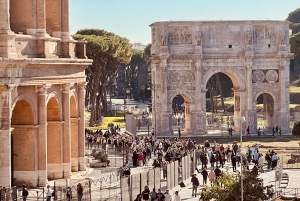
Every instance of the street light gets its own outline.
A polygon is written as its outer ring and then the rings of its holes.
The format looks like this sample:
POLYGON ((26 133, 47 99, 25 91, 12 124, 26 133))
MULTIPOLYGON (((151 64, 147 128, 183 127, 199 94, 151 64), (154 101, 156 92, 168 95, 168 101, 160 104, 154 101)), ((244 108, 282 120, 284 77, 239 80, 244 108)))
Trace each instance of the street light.
POLYGON ((125 112, 126 108, 126 99, 124 99, 124 122, 126 122, 126 110, 125 112))
POLYGON ((240 149, 241 165, 241 201, 243 201, 243 155, 246 155, 246 150, 242 150, 242 125, 244 121, 245 123, 245 117, 239 117, 237 120, 237 121, 240 125, 240 149))

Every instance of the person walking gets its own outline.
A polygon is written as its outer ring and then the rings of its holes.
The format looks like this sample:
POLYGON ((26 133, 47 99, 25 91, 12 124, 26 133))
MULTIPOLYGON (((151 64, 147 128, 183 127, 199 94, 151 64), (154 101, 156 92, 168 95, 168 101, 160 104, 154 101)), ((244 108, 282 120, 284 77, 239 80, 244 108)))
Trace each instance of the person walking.
POLYGON ((169 195, 169 190, 167 189, 164 196, 165 196, 165 197, 164 201, 172 201, 172 198, 170 194, 169 195))
POLYGON ((24 183, 22 186, 22 195, 23 201, 27 201, 26 200, 29 194, 28 189, 27 191, 26 186, 24 183))
POLYGON ((142 193, 142 198, 144 201, 148 201, 149 200, 150 192, 149 187, 147 186, 145 186, 144 191, 142 193))
POLYGON ((203 177, 203 185, 208 183, 207 182, 208 173, 206 169, 207 168, 204 168, 201 173, 203 177))
POLYGON ((191 179, 192 185, 193 185, 192 192, 192 196, 196 195, 195 196, 196 198, 197 190, 197 189, 199 185, 199 181, 197 177, 196 178, 196 174, 194 174, 191 179))
POLYGON ((211 170, 208 176, 209 178, 209 180, 211 184, 211 187, 215 181, 216 177, 214 170, 214 168, 211 168, 211 170))
POLYGON ((175 195, 174 196, 173 201, 181 201, 181 197, 178 195, 178 191, 175 191, 175 195))
POLYGON ((158 189, 158 191, 156 195, 156 201, 164 201, 165 197, 165 196, 161 191, 161 189, 158 189))
POLYGON ((67 194, 67 200, 70 201, 71 201, 72 197, 72 191, 70 187, 67 187, 66 196, 67 194))
POLYGON ((151 201, 155 201, 156 199, 156 192, 154 187, 153 190, 150 194, 151 198, 151 201))
POLYGON ((214 170, 216 178, 217 186, 218 184, 218 179, 221 175, 221 171, 218 166, 217 166, 215 170, 214 170))
POLYGON ((237 159, 235 155, 233 155, 231 159, 231 161, 233 168, 234 173, 236 170, 237 159))
POLYGON ((78 201, 81 201, 83 196, 83 188, 80 182, 77 186, 77 193, 78 201))
POLYGON ((46 192, 47 196, 47 201, 50 201, 52 196, 52 192, 50 186, 51 185, 47 185, 47 194, 46 192))
POLYGON ((16 186, 15 185, 12 189, 12 199, 13 201, 17 201, 18 197, 18 190, 16 186))

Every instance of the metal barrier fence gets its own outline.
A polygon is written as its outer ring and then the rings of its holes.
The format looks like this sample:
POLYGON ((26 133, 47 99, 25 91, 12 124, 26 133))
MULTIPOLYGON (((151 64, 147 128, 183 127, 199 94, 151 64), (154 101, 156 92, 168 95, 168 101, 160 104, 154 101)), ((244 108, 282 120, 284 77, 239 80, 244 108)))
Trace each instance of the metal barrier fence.
POLYGON ((300 197, 300 188, 282 188, 284 189, 280 189, 280 195, 290 196, 299 197, 300 197))
MULTIPOLYGON (((70 187, 72 192, 72 200, 78 200, 78 195, 77 190, 80 183, 83 189, 82 201, 92 201, 90 200, 105 201, 111 200, 122 201, 134 200, 138 194, 142 193, 146 184, 151 191, 153 188, 157 189, 161 188, 170 190, 179 185, 180 182, 189 179, 194 170, 192 159, 195 154, 195 151, 190 154, 183 157, 179 160, 171 162, 167 165, 167 181, 163 180, 161 168, 147 169, 140 169, 142 172, 128 176, 122 175, 117 171, 103 175, 97 178, 75 179, 63 179, 55 181, 53 186, 51 186, 52 190, 55 190, 55 196, 51 198, 58 201, 67 200, 67 188, 70 187)), ((28 200, 47 200, 47 188, 36 188, 34 189, 28 189, 29 193, 28 200)), ((21 200, 21 191, 19 191, 19 199, 21 200)))

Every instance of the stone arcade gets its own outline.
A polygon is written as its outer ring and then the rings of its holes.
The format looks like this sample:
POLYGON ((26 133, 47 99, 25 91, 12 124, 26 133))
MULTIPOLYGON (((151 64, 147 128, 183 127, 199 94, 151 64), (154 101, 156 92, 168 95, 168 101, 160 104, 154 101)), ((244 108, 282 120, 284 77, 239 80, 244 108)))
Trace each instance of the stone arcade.
POLYGON ((278 125, 284 134, 290 132, 289 87, 289 65, 291 56, 289 41, 289 21, 274 21, 269 20, 265 21, 177 21, 156 22, 150 25, 152 33, 151 62, 153 104, 154 122, 157 135, 170 135, 172 128, 170 119, 172 111, 172 100, 178 94, 182 95, 185 100, 185 134, 206 134, 206 85, 210 77, 216 73, 221 72, 229 76, 233 83, 235 105, 234 109, 235 131, 239 131, 240 125, 235 121, 238 117, 243 116, 247 118, 242 128, 250 127, 250 133, 257 133, 257 123, 256 104, 258 96, 263 94, 267 125, 266 129, 270 130, 278 125))
POLYGON ((69 178, 72 172, 85 170, 84 153, 85 142, 84 127, 85 68, 93 62, 85 57, 85 41, 74 41, 69 33, 68 0, 55 1, 51 0, 0 0, 0 82, 0 105, 0 113, 1 117, 0 126, 0 184, 6 186, 19 185, 24 183, 31 186, 43 186, 47 183, 48 179, 69 178))

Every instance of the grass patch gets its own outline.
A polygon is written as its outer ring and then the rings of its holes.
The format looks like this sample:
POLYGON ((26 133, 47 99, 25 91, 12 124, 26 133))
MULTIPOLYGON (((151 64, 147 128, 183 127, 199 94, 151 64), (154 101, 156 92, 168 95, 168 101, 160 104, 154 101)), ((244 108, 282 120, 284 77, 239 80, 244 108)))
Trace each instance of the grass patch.
POLYGON ((85 111, 85 115, 90 115, 92 113, 90 111, 86 110, 85 111))
POLYGON ((300 87, 298 86, 290 86, 290 93, 300 93, 300 87))
POLYGON ((120 125, 123 129, 125 126, 124 117, 113 117, 109 116, 111 117, 104 117, 103 120, 102 125, 94 127, 90 127, 90 129, 94 130, 101 129, 108 129, 108 125, 109 123, 113 123, 115 125, 120 124, 120 125))

